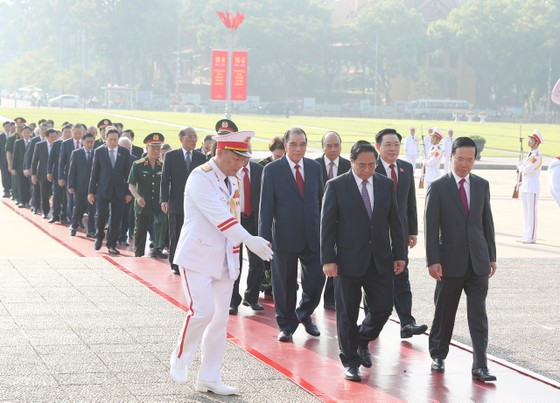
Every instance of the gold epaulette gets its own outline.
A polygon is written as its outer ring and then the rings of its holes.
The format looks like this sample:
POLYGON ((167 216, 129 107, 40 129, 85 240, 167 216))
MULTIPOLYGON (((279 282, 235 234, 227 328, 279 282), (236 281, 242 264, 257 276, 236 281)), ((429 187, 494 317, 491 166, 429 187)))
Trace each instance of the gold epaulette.
POLYGON ((133 162, 136 164, 141 164, 145 162, 146 160, 146 158, 143 158, 139 159, 133 162))
POLYGON ((213 170, 212 166, 208 164, 205 164, 201 166, 201 169, 205 172, 209 172, 213 170))

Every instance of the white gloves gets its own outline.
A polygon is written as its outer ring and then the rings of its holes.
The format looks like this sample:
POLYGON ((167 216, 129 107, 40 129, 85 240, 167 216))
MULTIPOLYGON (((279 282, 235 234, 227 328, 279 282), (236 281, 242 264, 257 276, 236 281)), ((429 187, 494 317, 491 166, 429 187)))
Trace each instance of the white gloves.
POLYGON ((266 261, 270 261, 273 256, 273 251, 269 246, 269 242, 263 238, 256 236, 248 236, 242 241, 247 247, 251 251, 261 258, 262 260, 266 261))

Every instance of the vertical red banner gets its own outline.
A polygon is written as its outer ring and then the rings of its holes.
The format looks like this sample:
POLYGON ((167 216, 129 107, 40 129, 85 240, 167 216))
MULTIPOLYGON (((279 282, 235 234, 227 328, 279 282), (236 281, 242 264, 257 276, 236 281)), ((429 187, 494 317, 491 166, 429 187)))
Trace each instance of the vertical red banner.
POLYGON ((212 50, 212 69, 211 90, 211 94, 210 98, 213 100, 226 100, 227 94, 227 80, 228 52, 225 50, 212 50))
POLYGON ((247 79, 248 57, 248 51, 233 51, 231 65, 232 70, 231 79, 231 101, 246 101, 247 97, 247 79))

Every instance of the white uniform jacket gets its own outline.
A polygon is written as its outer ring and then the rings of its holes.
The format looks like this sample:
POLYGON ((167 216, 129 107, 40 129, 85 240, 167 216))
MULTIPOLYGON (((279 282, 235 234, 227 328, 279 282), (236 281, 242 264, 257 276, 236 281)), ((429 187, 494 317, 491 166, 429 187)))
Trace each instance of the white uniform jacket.
POLYGON ((549 189, 552 196, 558 205, 560 206, 560 156, 555 158, 554 159, 549 166, 548 169, 549 189))
POLYGON ((427 159, 423 162, 426 168, 424 178, 425 182, 432 182, 441 177, 440 164, 443 153, 442 148, 440 143, 432 146, 427 159))
POLYGON ((522 176, 521 193, 540 193, 540 180, 539 178, 541 171, 543 160, 542 154, 537 148, 529 153, 528 157, 524 160, 521 168, 522 176))
POLYGON ((405 138, 404 147, 405 155, 414 156, 418 156, 420 153, 420 146, 418 138, 414 136, 409 135, 405 138))
POLYGON ((184 223, 182 227, 174 259, 174 263, 191 271, 203 273, 215 278, 221 278, 226 261, 230 278, 235 280, 239 274, 239 260, 240 244, 244 238, 250 235, 239 223, 240 207, 239 179, 235 176, 229 177, 230 191, 224 181, 226 177, 212 159, 211 160, 196 168, 189 176, 185 187, 184 204, 184 223))
POLYGON ((445 137, 442 142, 443 142, 444 159, 449 160, 451 159, 452 148, 453 142, 455 139, 452 137, 445 137))

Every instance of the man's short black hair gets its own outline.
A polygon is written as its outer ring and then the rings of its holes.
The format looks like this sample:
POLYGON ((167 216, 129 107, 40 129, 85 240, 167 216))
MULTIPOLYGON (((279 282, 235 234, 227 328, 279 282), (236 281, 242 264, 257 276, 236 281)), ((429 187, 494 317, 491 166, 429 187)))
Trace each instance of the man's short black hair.
POLYGON ((365 140, 358 140, 352 147, 350 151, 350 159, 354 161, 358 158, 359 154, 363 153, 364 152, 373 152, 376 160, 377 160, 378 156, 378 153, 374 146, 369 142, 365 140))
POLYGON ((467 137, 459 137, 454 140, 454 141, 452 145, 452 155, 455 155, 455 153, 458 148, 467 147, 474 148, 475 150, 475 159, 477 156, 478 152, 476 144, 471 138, 467 137))
POLYGON ((88 139, 86 138, 90 138, 94 139, 94 135, 92 133, 86 132, 82 137, 82 141, 88 139))
POLYGON ((382 140, 382 138, 386 135, 396 135, 400 141, 398 142, 402 141, 402 136, 395 129, 391 128, 385 128, 378 132, 375 136, 375 141, 377 144, 381 144, 382 140))

